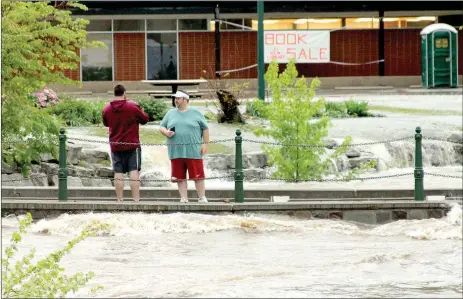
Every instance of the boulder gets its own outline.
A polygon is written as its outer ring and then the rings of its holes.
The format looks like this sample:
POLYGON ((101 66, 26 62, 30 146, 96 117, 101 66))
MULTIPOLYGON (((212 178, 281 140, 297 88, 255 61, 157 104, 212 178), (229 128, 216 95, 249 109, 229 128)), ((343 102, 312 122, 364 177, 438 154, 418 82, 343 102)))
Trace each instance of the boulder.
POLYGON ((2 174, 2 185, 5 186, 33 186, 33 184, 31 180, 23 177, 23 175, 19 173, 15 173, 11 174, 2 174), (15 180, 13 181, 7 181, 9 180, 15 180))
POLYGON ((144 173, 140 175, 141 185, 143 187, 166 187, 170 186, 170 182, 168 181, 154 181, 155 180, 167 180, 170 178, 161 172, 157 171, 153 171, 153 172, 144 173), (150 180, 154 180, 152 181, 148 181, 150 180))
POLYGON ((71 176, 77 176, 75 177, 84 176, 90 176, 90 177, 95 175, 95 171, 93 168, 93 167, 88 168, 79 166, 70 165, 69 167, 68 165, 68 175, 71 176))
POLYGON ((70 163, 74 165, 78 164, 82 154, 82 146, 79 146, 72 144, 69 143, 67 147, 67 163, 70 163))
MULTIPOLYGON (((83 187, 83 184, 81 179, 77 177, 68 176, 67 179, 67 186, 70 187, 83 187)), ((50 186, 58 186, 59 184, 58 176, 57 175, 53 175, 52 177, 51 175, 51 183, 50 180, 50 175, 48 178, 48 182, 50 186)))
POLYGON ((17 166, 15 162, 8 164, 4 161, 2 159, 1 166, 1 173, 4 174, 11 174, 15 172, 17 168, 17 166))
POLYGON ((93 149, 83 149, 81 152, 80 156, 80 160, 89 163, 101 163, 105 161, 111 161, 110 156, 108 151, 97 150, 93 149))
POLYGON ((334 148, 340 145, 335 139, 324 139, 322 140, 325 144, 325 147, 328 149, 336 149, 334 148))
MULTIPOLYGON (((268 160, 267 156, 263 153, 254 153, 252 154, 247 154, 243 155, 243 168, 247 169, 250 168, 263 168, 268 166, 268 160)), ((233 161, 234 163, 234 158, 233 161)))
POLYGON ((463 133, 454 133, 450 135, 447 139, 448 141, 463 144, 463 133))
POLYGON ((266 178, 267 177, 266 170, 262 169, 244 169, 243 172, 245 177, 245 181, 248 182, 253 182, 260 181, 266 178))
POLYGON ((48 175, 57 175, 59 170, 59 166, 58 164, 42 162, 41 165, 41 172, 42 172, 48 175))
POLYGON ((361 154, 360 150, 359 150, 355 148, 350 148, 350 150, 349 148, 345 154, 348 158, 356 158, 361 156, 361 154))
POLYGON ((94 177, 96 178, 81 178, 82 185, 85 187, 113 187, 113 183, 112 180, 108 179, 100 178, 94 177))
POLYGON ((43 162, 47 162, 58 163, 58 158, 53 157, 50 153, 43 153, 41 154, 40 155, 40 161, 43 162))
POLYGON ((114 172, 112 168, 110 167, 100 167, 96 169, 96 172, 97 176, 101 177, 114 178, 114 172))

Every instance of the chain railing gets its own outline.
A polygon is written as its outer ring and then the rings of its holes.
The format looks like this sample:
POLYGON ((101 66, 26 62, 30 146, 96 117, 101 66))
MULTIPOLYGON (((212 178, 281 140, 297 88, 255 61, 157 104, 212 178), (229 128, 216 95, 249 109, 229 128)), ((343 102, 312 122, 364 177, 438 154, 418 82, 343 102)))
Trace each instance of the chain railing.
MULTIPOLYGON (((290 144, 275 142, 261 141, 244 138, 241 135, 241 130, 237 129, 235 138, 224 139, 209 141, 208 144, 221 143, 235 141, 235 169, 233 175, 214 176, 204 178, 208 180, 234 178, 235 188, 235 202, 244 203, 244 183, 245 179, 253 179, 273 181, 298 182, 337 182, 360 181, 382 179, 409 176, 414 175, 414 196, 415 200, 420 201, 424 200, 424 190, 423 183, 424 175, 422 153, 422 139, 426 140, 443 141, 456 144, 463 144, 462 142, 457 142, 441 138, 427 137, 422 136, 420 126, 415 129, 415 136, 399 138, 383 141, 369 142, 353 144, 348 145, 347 147, 355 147, 389 143, 408 140, 415 139, 415 151, 414 172, 409 172, 389 175, 366 177, 353 177, 314 179, 294 179, 258 176, 254 175, 245 175, 243 169, 243 160, 242 145, 243 141, 253 143, 291 147, 314 148, 325 148, 327 145, 297 144, 290 144)), ((68 173, 66 161, 67 159, 67 140, 95 143, 131 145, 150 146, 179 146, 203 144, 205 142, 187 143, 139 143, 117 142, 104 141, 73 137, 67 137, 65 133, 65 129, 61 128, 58 140, 52 140, 59 143, 58 197, 59 201, 66 201, 68 197, 67 181, 68 173)), ((81 176, 74 176, 83 179, 95 179, 117 181, 162 182, 172 182, 172 179, 127 179, 87 176, 81 176)), ((12 182, 48 178, 48 175, 33 175, 28 178, 22 179, 10 179, 2 180, 2 182, 12 182)), ((425 172, 431 176, 459 179, 463 178, 459 176, 425 172)), ((40 140, 9 140, 1 141, 4 143, 13 143, 40 142, 40 140)), ((334 145, 329 148, 337 148, 342 147, 342 145, 334 145)), ((191 181, 195 179, 184 179, 184 181, 191 181)), ((50 142, 50 140, 42 140, 42 142, 50 142)))

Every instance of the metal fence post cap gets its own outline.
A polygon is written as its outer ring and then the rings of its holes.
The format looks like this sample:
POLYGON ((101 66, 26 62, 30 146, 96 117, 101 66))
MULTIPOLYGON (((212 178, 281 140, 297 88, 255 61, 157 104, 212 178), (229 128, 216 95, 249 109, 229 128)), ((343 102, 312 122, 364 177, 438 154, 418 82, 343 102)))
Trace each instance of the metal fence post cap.
POLYGON ((65 128, 61 127, 59 132, 61 133, 59 134, 64 134, 65 132, 65 128))
POLYGON ((239 129, 236 130, 236 135, 239 136, 241 135, 241 130, 239 129))
POLYGON ((416 130, 415 128, 416 133, 420 134, 421 132, 421 128, 420 127, 416 127, 416 130))

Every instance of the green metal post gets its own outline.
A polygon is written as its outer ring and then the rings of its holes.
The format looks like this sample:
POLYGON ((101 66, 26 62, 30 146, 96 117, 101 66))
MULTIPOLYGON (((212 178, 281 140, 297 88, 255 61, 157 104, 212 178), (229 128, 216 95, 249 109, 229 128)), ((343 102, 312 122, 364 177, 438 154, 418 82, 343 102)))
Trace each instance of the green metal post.
POLYGON ((424 173, 422 161, 422 139, 421 128, 417 126, 416 130, 415 139, 415 168, 414 172, 415 184, 415 188, 414 192, 415 200, 420 201, 424 201, 424 187, 423 183, 424 173))
POLYGON ((264 0, 258 0, 257 8, 258 18, 258 98, 264 101, 265 97, 265 86, 264 75, 265 71, 264 56, 264 28, 263 24, 264 18, 264 0))
POLYGON ((235 145, 236 152, 235 155, 235 176, 234 174, 235 180, 235 202, 242 203, 244 202, 244 195, 243 182, 244 178, 242 162, 242 140, 240 128, 236 130, 235 145))
POLYGON ((59 183, 58 188, 58 199, 61 201, 67 201, 68 197, 67 182, 67 167, 66 163, 67 157, 66 140, 65 129, 60 127, 59 142, 59 166, 58 179, 59 183))

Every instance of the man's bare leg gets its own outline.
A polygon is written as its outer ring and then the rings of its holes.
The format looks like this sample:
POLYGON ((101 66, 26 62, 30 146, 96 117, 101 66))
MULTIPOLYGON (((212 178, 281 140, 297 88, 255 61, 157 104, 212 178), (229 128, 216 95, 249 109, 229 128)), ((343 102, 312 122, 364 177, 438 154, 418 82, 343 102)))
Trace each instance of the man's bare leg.
POLYGON ((195 185, 199 198, 201 198, 205 196, 205 183, 204 179, 200 179, 202 180, 195 180, 195 185))
POLYGON ((115 178, 114 183, 115 188, 116 192, 117 201, 123 201, 123 195, 124 183, 123 178, 124 180, 124 174, 122 173, 115 173, 114 178, 115 178))
POLYGON ((139 201, 140 199, 140 190, 139 171, 137 170, 135 170, 130 172, 130 186, 132 194, 132 195, 134 201, 139 201))
POLYGON ((188 185, 187 180, 179 180, 177 183, 179 192, 181 197, 187 200, 188 199, 188 195, 187 191, 188 185))

